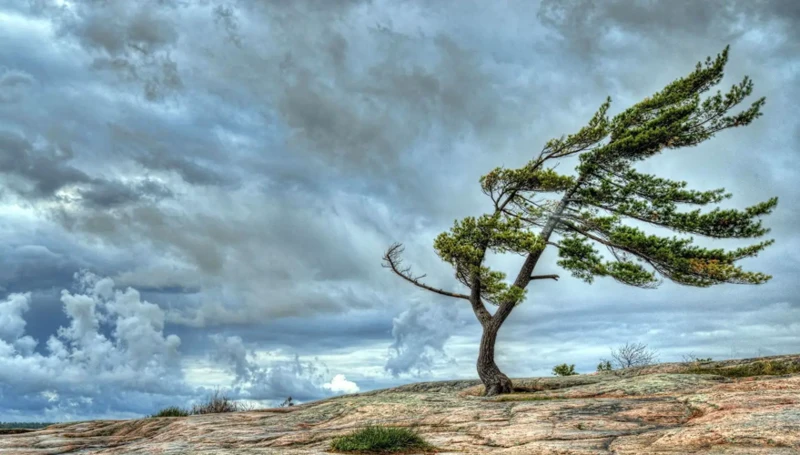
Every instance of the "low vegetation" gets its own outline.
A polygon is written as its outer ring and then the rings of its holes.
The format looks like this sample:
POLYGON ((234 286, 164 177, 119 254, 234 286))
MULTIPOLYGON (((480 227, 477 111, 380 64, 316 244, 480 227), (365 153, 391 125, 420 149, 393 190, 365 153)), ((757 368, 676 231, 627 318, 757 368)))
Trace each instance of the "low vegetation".
POLYGON ((372 426, 368 426, 351 434, 334 439, 331 444, 330 450, 338 452, 369 454, 391 454, 414 453, 436 453, 436 448, 428 443, 414 431, 407 428, 372 426))
POLYGON ((216 390, 204 403, 196 404, 192 407, 191 414, 206 414, 232 412, 242 411, 239 404, 231 400, 225 395, 216 390))
POLYGON ((184 417, 190 415, 208 414, 219 413, 248 411, 253 409, 253 407, 232 400, 217 389, 207 398, 205 402, 193 405, 189 410, 174 406, 165 408, 149 417, 184 417))
POLYGON ((0 422, 0 429, 38 429, 46 427, 55 424, 52 422, 0 422))
POLYGON ((579 374, 575 370, 575 364, 568 365, 565 363, 553 367, 553 374, 557 376, 570 376, 579 374))
POLYGON ((597 372, 609 372, 613 370, 612 363, 608 360, 602 359, 598 365, 597 368, 597 372))
POLYGON ((191 411, 175 406, 171 406, 161 410, 157 413, 152 415, 151 417, 184 417, 189 415, 191 411))
POLYGON ((685 371, 691 374, 710 374, 733 378, 749 377, 754 376, 776 375, 793 374, 800 373, 800 362, 757 361, 749 364, 724 367, 703 365, 701 362, 696 362, 685 371))
POLYGON ((713 361, 714 360, 710 357, 706 358, 702 358, 698 357, 693 354, 688 354, 690 355, 684 355, 683 358, 684 363, 708 363, 713 361))

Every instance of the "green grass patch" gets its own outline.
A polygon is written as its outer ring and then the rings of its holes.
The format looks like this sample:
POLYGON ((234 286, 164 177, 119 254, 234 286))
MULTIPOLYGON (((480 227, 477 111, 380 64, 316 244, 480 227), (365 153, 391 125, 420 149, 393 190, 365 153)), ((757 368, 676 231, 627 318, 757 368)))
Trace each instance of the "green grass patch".
POLYGON ((800 363, 796 362, 760 361, 748 364, 728 367, 705 367, 697 365, 688 368, 685 373, 696 374, 710 374, 734 378, 758 376, 778 375, 795 374, 800 373, 800 363))
POLYGON ((185 417, 191 414, 188 410, 175 406, 171 406, 161 410, 157 413, 150 416, 151 418, 160 417, 185 417))
POLYGON ((407 428, 374 426, 368 426, 351 434, 334 439, 331 444, 331 450, 339 452, 373 454, 377 453, 396 454, 415 452, 436 453, 436 448, 425 441, 414 431, 407 428))

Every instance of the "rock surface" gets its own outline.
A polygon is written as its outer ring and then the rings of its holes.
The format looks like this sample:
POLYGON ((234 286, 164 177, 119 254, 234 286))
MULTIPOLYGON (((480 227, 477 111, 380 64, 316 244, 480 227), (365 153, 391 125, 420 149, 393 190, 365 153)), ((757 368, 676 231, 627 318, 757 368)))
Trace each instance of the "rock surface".
MULTIPOLYGON (((482 391, 479 381, 453 381, 411 384, 397 388, 344 396, 296 406, 235 413, 118 421, 95 421, 54 425, 44 429, 22 433, 0 435, 0 454, 29 455, 60 454, 240 454, 326 454, 331 440, 367 424, 412 426, 443 455, 464 454, 733 454, 800 454, 800 373, 734 378, 711 374, 695 374, 700 364, 662 364, 644 369, 556 378, 514 379, 515 394, 489 398, 479 396, 482 391)), ((701 368, 736 368, 763 361, 800 368, 800 355, 705 363, 701 368)))

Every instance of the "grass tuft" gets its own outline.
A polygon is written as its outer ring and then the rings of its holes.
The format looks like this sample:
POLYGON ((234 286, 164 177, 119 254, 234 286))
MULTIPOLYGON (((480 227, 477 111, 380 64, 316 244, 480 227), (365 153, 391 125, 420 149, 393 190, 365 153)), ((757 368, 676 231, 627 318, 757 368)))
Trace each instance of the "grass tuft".
POLYGON ((244 410, 242 406, 232 400, 218 390, 215 390, 213 394, 210 395, 206 402, 200 404, 196 404, 192 407, 191 414, 195 415, 200 414, 225 413, 230 412, 236 412, 244 410))
POLYGON ((185 409, 175 406, 168 407, 163 409, 157 413, 150 416, 151 418, 160 417, 183 417, 191 415, 220 413, 250 411, 256 408, 254 406, 236 402, 232 400, 217 389, 214 393, 209 396, 205 402, 199 404, 195 404, 191 409, 185 409))
POLYGON ((426 442, 415 432, 407 428, 372 426, 368 426, 351 434, 334 439, 331 444, 331 450, 340 452, 361 453, 385 453, 397 454, 415 451, 419 452, 434 453, 437 449, 426 442))

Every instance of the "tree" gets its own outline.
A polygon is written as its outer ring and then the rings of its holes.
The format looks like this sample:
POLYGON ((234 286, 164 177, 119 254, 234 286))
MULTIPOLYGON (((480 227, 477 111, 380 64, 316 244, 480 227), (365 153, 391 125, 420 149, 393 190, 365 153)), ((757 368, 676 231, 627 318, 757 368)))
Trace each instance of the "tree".
POLYGON ((620 369, 640 367, 650 365, 654 363, 657 357, 657 352, 647 349, 647 345, 640 343, 627 343, 615 350, 611 349, 611 355, 617 365, 620 369))
POLYGON ((679 232, 717 238, 755 238, 770 231, 762 227, 758 216, 769 214, 777 204, 777 197, 742 210, 716 208, 708 212, 679 210, 678 204, 703 206, 732 197, 723 188, 707 191, 686 189, 686 183, 637 172, 633 164, 669 149, 694 146, 709 139, 721 130, 747 125, 761 115, 764 97, 736 115, 727 113, 752 93, 752 81, 747 77, 724 94, 719 91, 701 102, 700 95, 720 82, 728 56, 728 47, 712 61, 710 57, 690 74, 671 83, 662 90, 610 119, 607 115, 611 99, 605 101, 587 125, 574 134, 548 141, 537 156, 519 169, 497 168, 480 178, 481 188, 494 204, 491 212, 478 217, 466 217, 434 240, 435 252, 455 269, 455 278, 470 291, 461 294, 429 286, 402 264, 403 244, 395 243, 385 252, 383 265, 416 286, 441 295, 468 300, 483 330, 477 362, 478 374, 489 396, 512 392, 512 382, 495 364, 494 349, 498 331, 516 306, 525 300, 526 288, 533 281, 559 278, 555 274, 533 275, 544 249, 550 245, 558 250, 558 265, 590 284, 595 277, 611 277, 624 285, 653 289, 661 283, 657 274, 683 285, 702 287, 725 283, 762 284, 772 276, 743 270, 734 262, 755 255, 775 241, 769 240, 731 251, 692 246, 692 238, 660 237, 622 223, 623 219, 632 219, 679 232), (525 258, 512 284, 505 281, 505 273, 488 268, 483 262, 489 253, 517 253, 525 258), (556 174, 552 161, 578 156, 577 175, 556 174), (535 199, 538 193, 559 193, 560 199, 545 201, 535 199), (602 257, 594 245, 602 245, 609 251, 612 260, 602 257), (487 303, 498 307, 492 315, 487 309, 487 303))

